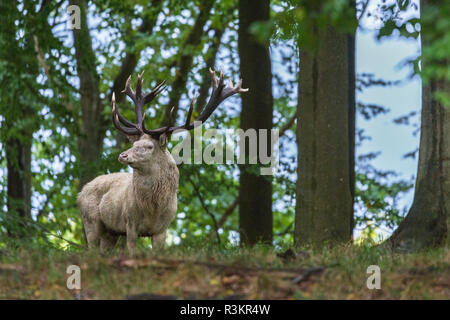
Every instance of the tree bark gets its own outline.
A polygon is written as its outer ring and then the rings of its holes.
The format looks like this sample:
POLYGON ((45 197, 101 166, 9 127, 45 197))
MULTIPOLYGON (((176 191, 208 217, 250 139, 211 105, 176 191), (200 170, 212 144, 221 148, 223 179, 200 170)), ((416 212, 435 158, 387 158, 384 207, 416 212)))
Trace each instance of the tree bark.
MULTIPOLYGON (((140 58, 140 51, 127 51, 126 54, 121 63, 121 67, 113 82, 113 86, 111 90, 109 98, 111 98, 112 92, 115 92, 116 100, 117 103, 121 102, 125 95, 122 91, 124 89, 126 81, 130 74, 136 67, 140 58)), ((154 10, 153 14, 149 17, 144 17, 143 22, 138 29, 138 33, 146 33, 150 36, 157 22, 158 15, 161 10, 162 0, 151 0, 149 4, 149 9, 154 10)), ((126 45, 133 45, 134 39, 128 35, 125 37, 126 45)))
POLYGON ((10 45, 3 45, 0 56, 9 72, 3 74, 3 85, 7 84, 2 96, 4 123, 3 121, 4 130, 9 134, 4 134, 5 140, 1 142, 5 150, 5 155, 7 171, 6 179, 7 183, 7 206, 8 214, 7 218, 12 218, 5 221, 5 226, 9 235, 13 237, 22 238, 27 235, 24 224, 31 216, 32 175, 31 166, 33 133, 38 129, 36 111, 33 103, 37 98, 32 85, 26 86, 26 82, 30 79, 34 79, 38 74, 38 65, 33 59, 32 50, 33 46, 31 26, 25 30, 15 23, 21 19, 29 19, 29 17, 24 18, 15 5, 5 5, 1 5, 1 11, 5 13, 5 22, 0 29, 0 37, 3 37, 4 42, 10 45), (24 32, 19 41, 16 36, 19 28, 24 32), (22 76, 21 81, 17 82, 7 78, 15 77, 22 76))
MULTIPOLYGON (((426 83, 422 81, 421 138, 420 136, 419 158, 414 198, 413 203, 406 217, 401 223, 389 240, 390 245, 395 249, 401 251, 411 251, 442 244, 448 232, 450 205, 450 109, 434 98, 435 93, 439 91, 450 93, 450 82, 445 79, 434 79, 426 83)), ((421 36, 422 48, 432 44, 432 34, 424 24, 421 29, 421 36)), ((421 9, 422 13, 434 6, 430 1, 421 1, 421 9)), ((427 62, 422 55, 422 68, 427 68, 427 62)), ((446 58, 446 64, 450 64, 450 59, 446 58)))
POLYGON ((8 233, 13 236, 22 236, 23 226, 19 225, 22 221, 31 218, 31 197, 32 187, 31 162, 32 132, 28 132, 27 130, 21 130, 21 139, 16 138, 12 138, 4 142, 5 146, 7 166, 7 202, 8 212, 17 214, 18 228, 11 227, 8 233))
MULTIPOLYGON (((127 52, 121 63, 121 67, 114 80, 109 97, 110 101, 114 91, 116 99, 116 103, 119 104, 125 98, 125 94, 121 92, 124 88, 127 79, 135 69, 140 59, 140 51, 127 51, 127 52)), ((149 4, 149 9, 153 10, 153 15, 144 18, 143 22, 138 29, 138 33, 145 33, 149 36, 151 35, 155 26, 156 26, 159 13, 162 9, 162 0, 151 0, 149 4)), ((116 146, 120 148, 128 141, 127 137, 122 133, 118 131, 116 134, 116 146)), ((133 44, 135 40, 134 37, 126 36, 126 46, 129 43, 133 44)))
POLYGON ((354 176, 355 97, 354 48, 354 35, 341 33, 331 26, 314 30, 318 46, 309 50, 300 48, 300 69, 299 82, 297 132, 298 156, 298 167, 297 196, 294 239, 297 245, 318 245, 344 243, 351 240, 353 216, 354 176))
POLYGON ((96 176, 98 170, 97 165, 103 149, 103 140, 105 133, 105 129, 101 127, 102 107, 102 103, 100 98, 99 77, 96 70, 97 64, 97 59, 92 47, 92 41, 87 22, 87 2, 84 0, 71 0, 70 4, 80 6, 80 29, 73 29, 73 33, 75 52, 75 56, 77 63, 77 71, 80 82, 80 93, 81 115, 80 133, 77 140, 80 159, 80 174, 79 191, 88 182, 96 176))
MULTIPOLYGON (((354 208, 356 185, 355 159, 356 153, 356 60, 355 33, 347 35, 348 53, 347 51, 348 59, 348 106, 348 130, 349 152, 348 156, 349 162, 349 179, 351 199, 350 226, 350 238, 353 238, 354 220, 354 208)), ((352 5, 355 6, 354 1, 351 1, 352 5)))
MULTIPOLYGON (((98 162, 101 156, 103 149, 103 142, 106 130, 109 124, 109 118, 103 117, 102 113, 103 109, 103 103, 100 97, 99 76, 96 70, 96 56, 92 46, 92 41, 87 22, 87 2, 84 0, 71 0, 69 3, 80 6, 81 24, 80 29, 73 29, 75 51, 75 56, 77 63, 77 70, 80 81, 80 93, 81 115, 80 133, 78 137, 78 147, 80 159, 80 180, 78 188, 80 191, 84 185, 95 177, 98 173, 98 162)), ((118 74, 115 79, 110 94, 115 91, 118 102, 125 96, 120 92, 125 85, 125 81, 137 65, 140 56, 140 52, 128 52, 125 56, 118 74)), ((157 13, 150 19, 145 19, 138 32, 151 32, 156 24, 157 13)), ((153 0, 151 6, 157 8, 156 10, 161 10, 161 0, 153 0)))
MULTIPOLYGON (((270 0, 259 0, 257 5, 251 0, 240 0, 239 5, 239 21, 238 42, 241 76, 243 80, 243 87, 249 88, 249 92, 242 95, 242 109, 240 117, 240 125, 243 130, 252 129, 271 129, 273 109, 272 84, 271 62, 268 41, 262 43, 257 41, 248 28, 254 23, 268 21, 270 17, 270 0)), ((271 176, 262 176, 259 171, 250 170, 253 166, 245 165, 240 165, 239 211, 239 219, 241 244, 253 245, 259 242, 271 243, 273 236, 272 195, 272 181, 271 176)), ((271 150, 270 134, 268 133, 267 150, 271 150)), ((249 150, 239 150, 247 155, 249 150)))
MULTIPOLYGON (((169 97, 169 107, 165 109, 163 124, 172 126, 174 125, 179 107, 179 102, 183 93, 186 89, 189 72, 192 66, 193 60, 193 56, 191 52, 186 53, 182 53, 179 60, 175 77, 169 97), (173 108, 173 117, 170 118, 172 106, 173 108)), ((187 48, 199 46, 201 42, 201 38, 203 34, 203 29, 210 15, 210 12, 214 5, 214 1, 206 0, 201 2, 201 4, 199 13, 193 26, 188 36, 184 42, 180 47, 181 52, 187 48)))

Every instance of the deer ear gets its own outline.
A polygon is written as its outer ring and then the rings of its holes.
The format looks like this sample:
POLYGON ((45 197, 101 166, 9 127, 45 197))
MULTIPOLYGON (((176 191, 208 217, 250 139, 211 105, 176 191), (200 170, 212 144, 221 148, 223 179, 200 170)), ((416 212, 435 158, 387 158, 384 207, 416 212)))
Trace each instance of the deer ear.
POLYGON ((159 144, 161 148, 166 148, 168 143, 168 136, 164 133, 159 136, 159 144))
POLYGON ((136 135, 126 135, 128 139, 132 144, 140 139, 140 136, 136 135))

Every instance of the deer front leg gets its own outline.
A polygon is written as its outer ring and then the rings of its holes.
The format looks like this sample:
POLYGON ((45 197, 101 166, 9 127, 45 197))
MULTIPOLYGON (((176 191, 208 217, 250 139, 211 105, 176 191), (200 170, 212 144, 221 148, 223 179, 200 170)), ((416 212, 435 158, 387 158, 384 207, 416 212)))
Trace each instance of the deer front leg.
POLYGON ((152 247, 155 249, 160 249, 164 247, 165 243, 166 235, 166 231, 163 232, 152 236, 152 247))
POLYGON ((136 256, 137 240, 138 235, 137 232, 137 226, 135 222, 129 220, 127 222, 126 227, 126 231, 127 247, 130 255, 134 256, 135 254, 136 256))

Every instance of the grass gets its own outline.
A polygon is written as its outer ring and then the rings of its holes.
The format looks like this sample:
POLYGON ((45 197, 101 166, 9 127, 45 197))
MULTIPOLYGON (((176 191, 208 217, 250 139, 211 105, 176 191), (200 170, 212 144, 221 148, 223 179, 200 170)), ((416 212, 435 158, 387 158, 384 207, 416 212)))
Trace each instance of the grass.
POLYGON ((361 299, 450 299, 450 255, 448 247, 412 254, 394 254, 383 249, 364 246, 343 246, 319 251, 294 249, 276 250, 262 246, 251 249, 245 248, 190 245, 170 247, 160 251, 143 250, 133 259, 121 251, 103 256, 95 252, 79 251, 63 251, 49 248, 7 249, 0 251, 0 299, 106 299, 151 298, 155 295, 181 299, 361 299), (81 269, 81 291, 68 290, 66 286, 66 270, 69 265, 78 265, 81 269), (369 276, 366 272, 369 265, 379 265, 381 272, 381 290, 369 290, 365 284, 369 276))

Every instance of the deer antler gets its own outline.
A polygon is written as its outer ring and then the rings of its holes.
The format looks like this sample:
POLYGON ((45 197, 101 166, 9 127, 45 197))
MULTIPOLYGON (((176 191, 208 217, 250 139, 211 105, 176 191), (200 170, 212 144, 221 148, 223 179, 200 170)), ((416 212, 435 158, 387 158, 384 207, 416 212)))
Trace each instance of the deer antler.
MULTIPOLYGON (((114 92, 112 98, 113 122, 116 128, 127 135, 138 135, 147 134, 158 138, 162 133, 170 134, 176 130, 183 129, 190 130, 199 124, 205 122, 222 102, 229 97, 237 93, 249 91, 241 87, 242 79, 235 87, 230 79, 227 87, 224 83, 224 74, 220 70, 220 76, 217 80, 216 72, 210 68, 209 71, 212 77, 212 91, 211 96, 206 106, 196 120, 192 123, 190 122, 196 98, 196 95, 191 101, 187 116, 184 124, 179 126, 167 126, 156 129, 148 130, 145 128, 144 119, 143 106, 151 101, 160 93, 165 89, 165 81, 156 86, 152 91, 142 96, 142 81, 143 71, 138 77, 136 88, 136 93, 132 90, 130 84, 131 80, 131 76, 127 79, 125 88, 122 92, 126 93, 133 101, 135 105, 135 110, 137 122, 138 123, 134 124, 127 120, 121 115, 116 107, 114 92)), ((172 117, 173 107, 169 116, 172 117)))
POLYGON ((158 85, 150 92, 144 95, 142 93, 142 84, 143 80, 142 78, 144 71, 138 77, 135 93, 131 87, 131 74, 128 78, 126 82, 125 88, 122 92, 131 98, 135 105, 135 109, 136 119, 137 123, 135 124, 129 121, 122 116, 118 110, 116 106, 115 99, 115 95, 113 92, 112 99, 112 110, 113 122, 116 128, 127 135, 142 135, 144 126, 144 119, 143 106, 148 103, 152 101, 155 97, 165 89, 165 80, 158 85))

